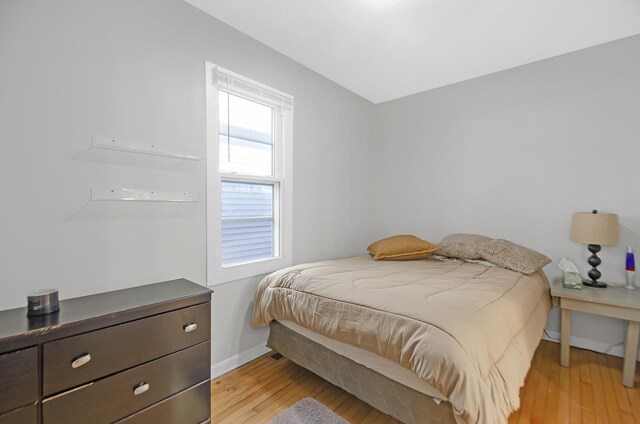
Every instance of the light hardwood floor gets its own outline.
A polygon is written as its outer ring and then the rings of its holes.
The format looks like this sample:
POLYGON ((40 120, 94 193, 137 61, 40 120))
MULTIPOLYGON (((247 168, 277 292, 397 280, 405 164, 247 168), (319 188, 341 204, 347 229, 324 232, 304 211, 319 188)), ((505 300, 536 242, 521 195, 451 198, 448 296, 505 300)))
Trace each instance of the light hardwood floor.
MULTIPOLYGON (((624 423, 640 423, 640 389, 627 389, 621 383, 622 358, 571 348, 571 367, 566 368, 559 366, 560 344, 542 341, 535 355, 531 370, 521 391, 521 408, 510 417, 509 423, 624 423)), ((237 423, 264 423, 299 400, 308 397, 313 397, 352 423, 399 423, 395 419, 383 414, 310 372, 285 359, 274 361, 265 355, 212 381, 212 424, 237 423)), ((640 383, 637 372, 636 388, 640 383)))

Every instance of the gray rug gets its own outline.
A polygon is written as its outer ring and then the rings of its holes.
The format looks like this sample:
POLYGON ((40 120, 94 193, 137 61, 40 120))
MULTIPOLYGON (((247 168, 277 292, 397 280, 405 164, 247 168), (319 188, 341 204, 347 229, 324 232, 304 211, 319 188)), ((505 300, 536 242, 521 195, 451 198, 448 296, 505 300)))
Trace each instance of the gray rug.
POLYGON ((305 398, 295 404, 273 419, 269 424, 349 424, 348 422, 337 415, 325 406, 312 398, 305 398))

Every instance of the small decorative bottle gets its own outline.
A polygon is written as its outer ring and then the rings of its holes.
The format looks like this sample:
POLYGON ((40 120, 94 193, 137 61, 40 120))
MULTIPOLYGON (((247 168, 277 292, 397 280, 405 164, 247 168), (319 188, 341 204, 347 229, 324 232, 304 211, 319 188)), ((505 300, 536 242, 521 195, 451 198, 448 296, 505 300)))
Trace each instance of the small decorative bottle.
POLYGON ((635 263, 634 254, 631 246, 629 246, 626 257, 626 266, 627 280, 627 284, 624 288, 631 289, 636 289, 635 284, 634 286, 635 280, 635 263))

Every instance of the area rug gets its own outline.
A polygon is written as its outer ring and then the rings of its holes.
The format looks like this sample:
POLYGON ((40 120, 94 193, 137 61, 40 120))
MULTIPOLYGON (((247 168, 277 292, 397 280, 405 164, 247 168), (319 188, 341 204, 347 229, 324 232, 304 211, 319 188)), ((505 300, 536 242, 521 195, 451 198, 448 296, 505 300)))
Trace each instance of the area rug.
POLYGON ((305 398, 295 404, 273 419, 269 424, 349 424, 348 422, 337 415, 325 406, 312 398, 305 398))

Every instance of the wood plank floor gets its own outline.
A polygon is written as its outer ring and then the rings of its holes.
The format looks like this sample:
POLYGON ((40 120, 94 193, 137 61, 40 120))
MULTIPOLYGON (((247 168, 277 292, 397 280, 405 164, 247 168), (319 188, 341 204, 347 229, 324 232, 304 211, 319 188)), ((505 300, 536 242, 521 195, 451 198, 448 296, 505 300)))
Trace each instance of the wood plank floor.
MULTIPOLYGON (((521 409, 512 414, 508 423, 606 423, 615 424, 640 423, 640 389, 627 389, 621 383, 622 358, 615 357, 571 347, 571 366, 566 368, 559 366, 560 344, 542 341, 535 355, 531 370, 521 391, 521 409)), ((353 424, 362 423, 397 423, 400 422, 378 411, 312 373, 285 359, 274 361, 265 355, 212 381, 212 420, 214 424, 264 423, 301 399, 311 397, 319 401, 353 424)), ((636 387, 640 386, 640 377, 636 373, 636 387)))

